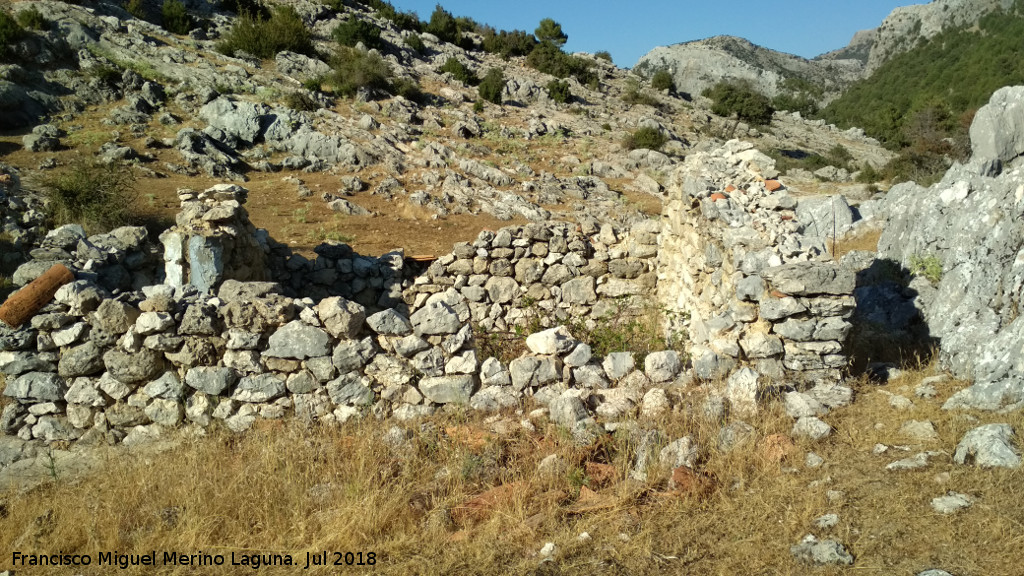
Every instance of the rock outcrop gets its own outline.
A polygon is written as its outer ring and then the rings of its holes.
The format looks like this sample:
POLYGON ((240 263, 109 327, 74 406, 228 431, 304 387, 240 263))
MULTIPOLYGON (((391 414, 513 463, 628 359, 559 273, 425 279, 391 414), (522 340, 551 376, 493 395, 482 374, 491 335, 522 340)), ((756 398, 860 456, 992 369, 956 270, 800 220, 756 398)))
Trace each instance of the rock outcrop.
POLYGON ((908 287, 916 293, 915 302, 940 349, 943 362, 959 377, 973 380, 975 385, 951 398, 945 406, 996 409, 1006 404, 1024 403, 1024 363, 1019 352, 1024 346, 1024 318, 1021 314, 1021 296, 1024 285, 1024 167, 1021 162, 1021 115, 1024 87, 1007 87, 995 92, 989 104, 980 110, 971 129, 973 156, 967 165, 954 165, 941 181, 927 189, 910 182, 893 187, 885 200, 883 211, 889 216, 879 243, 880 257, 888 258, 917 274, 908 287))

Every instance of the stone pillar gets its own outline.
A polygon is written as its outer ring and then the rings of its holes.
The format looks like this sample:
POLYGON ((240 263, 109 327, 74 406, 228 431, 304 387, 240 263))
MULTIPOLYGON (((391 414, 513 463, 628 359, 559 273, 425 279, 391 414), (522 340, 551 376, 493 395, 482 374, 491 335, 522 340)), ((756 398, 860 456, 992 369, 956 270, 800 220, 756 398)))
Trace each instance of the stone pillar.
POLYGON ((159 237, 164 246, 164 258, 167 283, 177 287, 190 285, 205 293, 214 292, 224 280, 261 281, 269 277, 265 245, 258 240, 257 230, 250 221, 244 206, 248 192, 245 188, 232 184, 220 184, 199 193, 189 190, 178 190, 182 208, 176 219, 176 225, 159 237))

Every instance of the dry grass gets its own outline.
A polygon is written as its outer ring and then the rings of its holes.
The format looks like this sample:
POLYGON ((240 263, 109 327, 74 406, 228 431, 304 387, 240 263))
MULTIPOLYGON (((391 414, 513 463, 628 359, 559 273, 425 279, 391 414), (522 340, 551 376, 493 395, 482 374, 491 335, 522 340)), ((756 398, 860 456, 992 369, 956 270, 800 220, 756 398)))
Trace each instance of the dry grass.
MULTIPOLYGON (((965 431, 984 422, 1001 421, 1024 427, 1024 416, 977 414, 978 420, 940 411, 941 402, 963 384, 950 381, 933 401, 914 398, 915 409, 898 413, 874 386, 859 382, 856 404, 824 418, 838 430, 829 440, 812 446, 801 444, 781 464, 765 456, 761 445, 766 435, 789 432, 791 422, 776 404, 749 421, 758 431, 756 440, 726 455, 710 449, 701 469, 716 481, 711 495, 681 495, 666 488, 667 470, 653 470, 648 482, 627 481, 637 438, 621 431, 589 447, 576 446, 566 433, 550 427, 527 433, 512 414, 488 422, 455 414, 422 426, 411 424, 408 450, 391 450, 380 436, 386 426, 372 420, 336 429, 313 429, 273 423, 242 436, 216 433, 157 456, 110 459, 102 473, 78 481, 62 480, 23 495, 8 493, 0 536, 0 550, 96 552, 110 550, 136 553, 151 550, 288 553, 304 566, 306 551, 376 552, 375 574, 909 574, 937 566, 956 574, 1008 575, 1018 573, 1017 555, 1024 540, 1024 508, 1019 499, 1020 471, 984 470, 952 465, 950 456, 937 457, 924 471, 885 472, 886 463, 929 449, 950 454, 965 431), (814 569, 794 563, 788 548, 809 532, 842 541, 856 558, 855 567, 814 569), (949 517, 933 513, 928 502, 951 489, 978 497, 974 507, 949 517), (917 445, 897 433, 902 422, 929 418, 940 432, 938 441, 917 445), (567 466, 551 477, 537 473, 538 462, 557 453, 567 466), (813 519, 830 511, 839 514, 840 524, 831 530, 814 529, 813 519), (823 468, 807 469, 802 460, 810 448, 826 459, 823 468), (555 561, 542 563, 537 554, 546 541, 558 544, 555 561), (871 452, 876 443, 911 446, 907 453, 894 448, 879 457, 871 452), (592 539, 577 540, 584 530, 592 539)), ((669 440, 689 433, 703 446, 714 448, 717 426, 677 413, 656 424, 669 440)), ((914 372, 880 390, 913 396, 912 389, 928 370, 914 372)), ((107 574, 88 569, 60 572, 19 568, 18 574, 107 574)), ((166 568, 118 571, 127 574, 205 573, 166 568)), ((251 568, 224 566, 209 574, 251 574, 251 568)), ((310 573, 363 572, 368 568, 329 568, 310 573)), ((295 573, 295 569, 267 568, 259 573, 295 573)))
POLYGON ((882 232, 881 228, 871 228, 858 234, 850 235, 834 240, 829 239, 828 244, 828 248, 832 256, 837 260, 847 253, 854 251, 863 251, 876 252, 878 248, 878 243, 882 232))

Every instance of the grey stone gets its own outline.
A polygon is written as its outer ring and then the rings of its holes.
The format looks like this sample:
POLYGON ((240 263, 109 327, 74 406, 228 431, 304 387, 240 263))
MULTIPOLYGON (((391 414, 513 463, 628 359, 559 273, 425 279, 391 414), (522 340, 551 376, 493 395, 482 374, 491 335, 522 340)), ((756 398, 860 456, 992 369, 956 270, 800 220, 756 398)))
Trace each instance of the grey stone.
POLYGON ((561 379, 561 361, 556 357, 545 357, 525 356, 511 361, 509 367, 512 387, 516 390, 522 390, 526 388, 535 388, 561 379))
POLYGON ((683 466, 690 468, 695 467, 701 454, 699 448, 692 438, 688 436, 671 442, 661 450, 659 456, 661 464, 671 469, 677 468, 683 466))
POLYGON ((682 364, 678 352, 671 350, 666 351, 656 352, 648 354, 645 360, 645 373, 652 382, 657 383, 666 382, 672 380, 679 373, 682 364))
POLYGON ((477 382, 473 375, 455 375, 453 376, 429 377, 421 380, 418 387, 423 396, 431 402, 441 404, 456 403, 468 405, 477 382))
POLYGON ((72 383, 68 390, 65 394, 64 399, 70 404, 75 404, 92 407, 103 407, 107 405, 107 401, 99 391, 95 380, 87 378, 77 378, 72 383))
POLYGON ((333 352, 332 358, 334 365, 339 372, 343 373, 360 369, 368 362, 375 352, 375 347, 372 338, 368 337, 360 341, 352 340, 344 340, 340 342, 333 352))
POLYGON ((4 374, 8 376, 15 376, 29 372, 35 371, 40 372, 51 372, 57 369, 53 353, 48 354, 35 352, 15 352, 0 352, 0 374, 4 374))
POLYGON ((595 291, 595 279, 589 275, 582 276, 569 280, 562 284, 561 296, 562 302, 569 304, 587 305, 594 304, 597 300, 597 295, 595 291))
POLYGON ((4 395, 20 400, 37 402, 46 401, 62 401, 67 391, 67 387, 63 379, 54 373, 29 372, 18 377, 8 382, 4 391, 4 395))
POLYGON ((818 441, 828 437, 832 431, 831 426, 814 416, 806 416, 798 419, 793 428, 792 433, 795 437, 818 441))
POLYGON ((511 375, 502 363, 496 358, 490 357, 483 362, 480 369, 481 386, 486 387, 494 387, 507 386, 511 384, 511 375))
POLYGON ((813 416, 825 416, 829 410, 813 398, 805 394, 798 392, 788 392, 783 396, 786 413, 792 418, 796 419, 813 416))
POLYGON ((157 398, 144 408, 144 412, 149 419, 156 424, 167 427, 173 427, 178 425, 184 420, 184 407, 179 400, 163 399, 157 398))
POLYGON ((1013 442, 1014 432, 1013 428, 1007 424, 989 424, 972 429, 966 434, 957 446, 954 455, 954 461, 958 464, 976 465, 984 468, 999 467, 1015 469, 1021 466, 1021 457, 1013 442))
POLYGON ((118 380, 127 384, 136 384, 150 380, 160 373, 164 366, 163 356, 155 351, 144 348, 135 353, 129 353, 119 349, 110 350, 103 355, 103 362, 111 376, 118 380))
POLYGON ((801 542, 790 549, 792 555, 799 561, 807 564, 818 565, 853 565, 854 559, 838 541, 828 539, 820 541, 812 535, 808 535, 801 542))
POLYGON ((762 272, 762 277, 766 279, 774 289, 791 296, 803 296, 824 294, 831 295, 844 295, 853 293, 856 283, 855 275, 853 271, 834 264, 811 262, 797 262, 767 269, 762 272))
POLYGON ((142 390, 146 395, 152 398, 159 398, 178 401, 184 397, 185 387, 175 372, 169 372, 164 373, 161 377, 145 385, 142 390))
POLYGON ((224 248, 218 238, 195 235, 189 237, 188 244, 189 262, 189 283, 203 293, 210 293, 219 285, 224 278, 224 248))
POLYGON ((168 314, 161 312, 145 312, 140 315, 135 324, 135 333, 143 336, 167 331, 175 325, 174 319, 168 314))
POLYGON ((586 406, 581 399, 575 396, 563 394, 551 401, 548 407, 550 420, 561 427, 572 428, 579 422, 589 417, 586 406))
POLYGON ((607 355, 602 364, 608 378, 614 381, 620 379, 632 371, 635 365, 632 353, 628 352, 615 352, 607 355))
POLYGON ((759 302, 766 291, 766 285, 763 279, 759 276, 745 276, 736 283, 736 298, 741 301, 759 302))
POLYGON ((280 328, 269 338, 267 350, 262 354, 266 357, 294 359, 301 360, 330 354, 330 338, 324 330, 306 324, 300 320, 294 320, 280 328))
POLYGON ((332 402, 340 406, 348 405, 365 406, 372 404, 375 396, 370 387, 370 380, 355 373, 350 373, 343 375, 327 384, 327 390, 332 402))
POLYGON ((839 523, 839 515, 832 513, 818 517, 814 522, 815 527, 826 530, 834 527, 839 523))
POLYGON ((974 504, 974 498, 965 494, 951 491, 944 496, 938 497, 931 500, 931 506, 936 512, 946 515, 954 513, 967 508, 974 504))
POLYGON ((915 421, 911 420, 903 424, 900 429, 900 434, 906 437, 916 440, 936 440, 940 437, 931 421, 915 421))
POLYGON ((567 353, 575 348, 578 342, 564 325, 553 328, 529 335, 526 340, 526 344, 532 353, 543 355, 558 355, 567 353))
POLYGON ((455 334, 462 327, 462 323, 454 309, 445 302, 435 301, 413 313, 411 317, 414 330, 417 335, 455 334))
POLYGON ((740 345, 745 355, 750 359, 768 358, 781 355, 784 351, 784 346, 781 339, 772 335, 761 333, 753 333, 746 336, 740 340, 740 345))
POLYGON ((804 235, 829 239, 841 238, 848 232, 853 223, 854 215, 845 196, 841 195, 832 195, 830 196, 814 196, 801 198, 798 203, 796 215, 804 235))
POLYGON ((412 325, 409 320, 394 309, 388 309, 366 317, 366 322, 375 333, 387 335, 404 335, 412 332, 412 325))
POLYGON ((520 286, 513 277, 498 277, 492 276, 487 281, 484 287, 491 302, 499 304, 505 304, 512 303, 520 293, 520 286))
POLYGON ((569 354, 563 357, 564 364, 571 367, 580 367, 586 365, 590 360, 592 356, 592 351, 590 346, 585 343, 578 343, 569 354))
POLYGON ((101 349, 92 342, 87 342, 76 347, 65 350, 61 357, 58 367, 58 373, 65 377, 86 376, 96 374, 104 370, 104 356, 101 356, 101 349))
POLYGON ((970 135, 973 160, 996 161, 1005 164, 1024 154, 1024 137, 1020 136, 1024 128, 1024 90, 1018 86, 1006 86, 993 93, 988 103, 977 111, 970 129, 970 135))
POLYGON ((234 369, 225 367, 211 367, 197 366, 186 371, 185 382, 190 387, 212 396, 218 396, 236 384, 239 379, 239 375, 234 369))
POLYGON ((284 395, 286 390, 286 384, 284 379, 274 374, 261 374, 253 376, 248 376, 241 378, 231 398, 241 402, 255 403, 268 402, 284 395))
POLYGON ((759 375, 752 369, 744 367, 734 373, 728 378, 725 391, 725 397, 729 402, 731 409, 741 415, 752 415, 757 413, 761 392, 761 387, 759 383, 759 375))
POLYGON ((128 304, 115 300, 103 300, 92 317, 94 325, 109 333, 116 334, 123 334, 133 325, 141 313, 138 309, 128 304))

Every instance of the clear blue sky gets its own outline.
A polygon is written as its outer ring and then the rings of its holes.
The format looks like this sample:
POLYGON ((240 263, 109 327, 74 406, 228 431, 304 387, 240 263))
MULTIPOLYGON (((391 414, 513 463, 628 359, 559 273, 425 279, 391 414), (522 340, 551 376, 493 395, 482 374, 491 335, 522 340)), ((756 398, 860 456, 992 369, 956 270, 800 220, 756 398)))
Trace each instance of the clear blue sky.
MULTIPOLYGON (((542 18, 549 17, 558 21, 569 38, 565 50, 593 52, 607 49, 618 66, 632 67, 640 57, 656 46, 672 44, 725 34, 743 37, 759 45, 809 58, 845 46, 856 31, 876 27, 895 7, 928 2, 899 0, 689 0, 612 1, 608 0, 443 0, 440 5, 456 16, 466 16, 499 29, 520 29, 532 32, 542 18)), ((417 12, 423 20, 428 19, 438 0, 390 0, 397 9, 417 12)))

